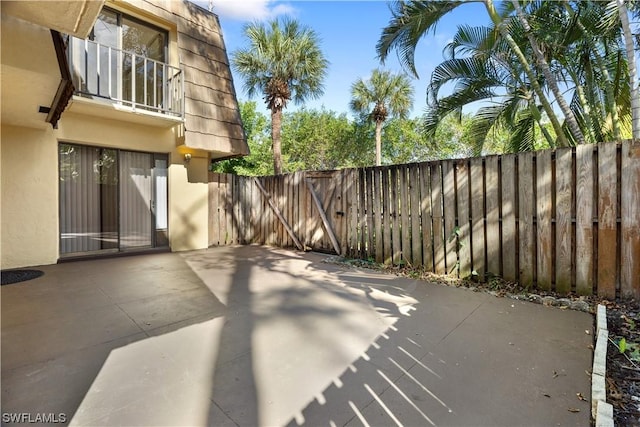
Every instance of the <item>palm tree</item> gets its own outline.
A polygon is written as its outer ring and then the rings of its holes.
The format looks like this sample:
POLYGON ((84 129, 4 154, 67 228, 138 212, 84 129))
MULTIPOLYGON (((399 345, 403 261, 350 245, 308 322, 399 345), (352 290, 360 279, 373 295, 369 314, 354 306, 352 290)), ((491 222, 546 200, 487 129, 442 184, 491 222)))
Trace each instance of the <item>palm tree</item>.
POLYGON ((392 72, 374 69, 369 80, 359 79, 351 85, 351 98, 350 107, 357 114, 366 116, 375 123, 376 161, 377 166, 381 166, 381 135, 383 123, 390 117, 406 118, 413 105, 413 89, 408 77, 404 74, 392 74, 392 72))
POLYGON ((424 121, 424 129, 428 137, 433 138, 439 125, 448 116, 454 113, 459 114, 464 106, 479 101, 486 101, 471 118, 469 132, 474 148, 474 153, 478 155, 483 152, 484 144, 489 137, 489 132, 503 129, 508 130, 509 139, 504 149, 508 151, 522 151, 534 149, 537 131, 544 136, 549 146, 555 146, 555 140, 548 132, 539 109, 536 94, 531 88, 526 73, 522 70, 508 45, 504 41, 495 27, 489 26, 472 27, 464 25, 459 27, 451 42, 446 46, 445 51, 448 58, 434 69, 427 91, 427 97, 429 104, 424 121), (453 85, 453 92, 445 96, 440 95, 441 87, 453 85))
POLYGON ((518 0, 511 0, 517 16, 524 30, 526 36, 530 44, 538 66, 541 70, 545 78, 547 83, 554 95, 557 102, 565 117, 565 122, 575 140, 579 144, 584 144, 585 140, 584 136, 573 113, 561 92, 556 79, 552 73, 548 63, 529 24, 527 17, 518 0))
POLYGON ((631 30, 629 20, 627 7, 624 0, 617 0, 616 5, 624 37, 623 38, 627 56, 629 74, 629 78, 631 94, 632 116, 632 136, 634 140, 640 139, 640 93, 638 89, 637 73, 635 55, 635 47, 633 39, 634 36, 631 30))
MULTIPOLYGON (((422 37, 429 32, 434 30, 438 22, 446 15, 459 6, 468 3, 465 1, 396 1, 392 6, 392 18, 389 23, 384 29, 376 47, 380 59, 384 61, 392 49, 397 49, 400 61, 415 75, 414 57, 417 44, 422 37)), ((514 26, 508 16, 504 17, 497 10, 492 0, 482 0, 487 12, 493 24, 513 53, 516 61, 522 68, 527 77, 531 87, 553 127, 557 136, 559 145, 564 146, 570 145, 559 120, 540 83, 534 65, 530 63, 519 44, 515 41, 510 31, 514 26)), ((535 52, 536 46, 530 46, 535 52)), ((553 79, 553 75, 547 76, 553 79)))
POLYGON ((323 81, 326 75, 328 64, 319 46, 319 40, 314 30, 302 26, 295 20, 285 18, 281 20, 276 19, 266 24, 256 23, 245 25, 244 34, 249 43, 249 47, 232 52, 232 66, 244 79, 244 88, 250 98, 260 92, 263 96, 268 108, 271 112, 271 129, 274 164, 274 174, 282 174, 282 158, 281 139, 282 111, 290 100, 300 104, 310 98, 317 98, 323 94, 323 81))
MULTIPOLYGON (((627 131, 630 114, 629 71, 624 47, 621 43, 620 0, 610 0, 609 4, 595 1, 532 2, 512 0, 500 3, 499 10, 491 0, 482 0, 493 26, 485 27, 460 27, 456 39, 447 48, 450 57, 434 70, 428 90, 429 106, 426 125, 428 131, 433 131, 446 114, 459 111, 464 106, 481 99, 489 106, 480 108, 474 119, 473 130, 480 144, 487 131, 497 125, 505 126, 511 131, 510 149, 530 149, 534 130, 539 129, 552 147, 615 139, 627 131), (447 83, 455 83, 452 95, 439 97, 438 90, 447 83), (564 116, 564 124, 557 117, 557 113, 547 98, 548 94, 553 94, 554 100, 564 116), (547 118, 555 135, 547 133, 543 124, 547 118), (564 94, 574 94, 570 102, 565 101, 564 94)), ((424 1, 398 1, 392 8, 392 19, 383 31, 377 46, 379 57, 383 60, 395 49, 403 65, 415 75, 414 59, 416 46, 422 36, 433 30, 441 18, 465 1, 434 2, 424 1)))

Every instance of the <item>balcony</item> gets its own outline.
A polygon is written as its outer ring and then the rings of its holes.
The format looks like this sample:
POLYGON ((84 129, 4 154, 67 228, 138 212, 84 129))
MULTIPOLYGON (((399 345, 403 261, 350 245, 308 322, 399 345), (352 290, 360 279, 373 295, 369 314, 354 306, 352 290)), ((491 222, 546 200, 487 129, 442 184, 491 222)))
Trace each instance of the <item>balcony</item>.
POLYGON ((146 57, 143 52, 125 51, 92 41, 70 37, 68 47, 69 64, 76 95, 97 100, 104 100, 134 112, 145 113, 178 119, 184 119, 184 73, 180 68, 146 57))

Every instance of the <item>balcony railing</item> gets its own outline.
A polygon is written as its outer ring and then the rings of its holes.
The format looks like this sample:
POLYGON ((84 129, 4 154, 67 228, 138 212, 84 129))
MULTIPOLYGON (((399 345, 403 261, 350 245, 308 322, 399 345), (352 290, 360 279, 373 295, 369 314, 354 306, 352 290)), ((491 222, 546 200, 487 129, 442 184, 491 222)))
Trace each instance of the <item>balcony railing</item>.
POLYGON ((181 118, 184 118, 184 74, 181 69, 146 57, 134 52, 121 50, 92 41, 70 37, 68 52, 73 82, 77 95, 102 98, 130 107, 133 110, 143 110, 181 118))

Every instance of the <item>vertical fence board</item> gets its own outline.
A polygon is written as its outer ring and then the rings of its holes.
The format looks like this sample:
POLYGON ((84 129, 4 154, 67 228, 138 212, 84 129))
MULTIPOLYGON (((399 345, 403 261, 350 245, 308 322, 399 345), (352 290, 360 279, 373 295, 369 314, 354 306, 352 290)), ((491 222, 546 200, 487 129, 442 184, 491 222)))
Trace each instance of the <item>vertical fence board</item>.
POLYGON ((342 231, 342 225, 337 212, 341 211, 341 182, 339 173, 333 173, 331 178, 328 181, 330 182, 330 186, 332 190, 326 204, 326 214, 332 224, 338 246, 340 242, 340 235, 342 231))
POLYGON ((213 193, 210 192, 211 204, 213 218, 210 218, 210 222, 212 226, 210 237, 211 242, 210 245, 219 245, 220 235, 220 212, 223 208, 220 204, 220 174, 216 173, 212 173, 209 175, 210 185, 213 184, 213 187, 209 187, 210 191, 213 190, 213 193))
POLYGON ((250 177, 245 177, 244 179, 245 199, 243 200, 245 229, 244 234, 243 232, 245 243, 243 244, 250 244, 252 239, 252 235, 254 231, 251 219, 252 211, 252 189, 251 185, 252 181, 250 177))
POLYGON ((383 230, 382 234, 383 238, 383 258, 386 265, 392 264, 393 256, 391 236, 392 218, 391 214, 392 208, 392 200, 390 196, 389 169, 386 167, 381 170, 382 176, 381 182, 382 186, 383 214, 382 224, 383 230))
POLYGON ((220 225, 218 201, 219 182, 219 175, 215 173, 209 173, 209 242, 209 246, 213 246, 217 245, 220 234, 220 225))
POLYGON ((233 225, 236 232, 234 242, 234 244, 243 244, 242 240, 243 218, 243 206, 242 202, 243 196, 243 185, 244 177, 239 177, 234 184, 235 189, 234 194, 234 198, 233 202, 234 206, 234 216, 233 225))
POLYGON ((234 199, 235 183, 233 179, 228 179, 227 181, 225 198, 226 208, 226 213, 225 218, 226 222, 225 227, 227 235, 226 238, 226 244, 229 245, 234 243, 235 235, 234 236, 235 226, 234 228, 235 212, 234 199))
POLYGON ((357 169, 350 169, 348 173, 348 179, 350 184, 349 199, 349 242, 350 256, 357 257, 358 239, 358 197, 357 193, 358 183, 357 169))
POLYGON ((381 173, 380 168, 376 168, 372 170, 373 178, 372 184, 374 189, 373 194, 373 204, 374 226, 374 238, 375 244, 374 243, 375 259, 377 263, 381 263, 384 261, 383 246, 382 219, 382 205, 381 173))
POLYGON ((556 201, 555 217, 556 223, 556 239, 555 243, 556 249, 556 273, 555 280, 557 292, 568 293, 571 291, 572 269, 572 262, 573 258, 572 249, 572 212, 573 166, 572 149, 568 148, 565 148, 556 150, 556 181, 555 185, 556 201))
POLYGON ((390 212, 392 219, 392 248, 393 254, 392 259, 394 265, 399 265, 401 261, 401 243, 399 213, 399 198, 398 173, 397 167, 392 167, 390 170, 390 180, 391 196, 392 208, 390 212))
POLYGON ((237 244, 244 244, 243 239, 244 220, 243 216, 244 212, 243 208, 244 186, 244 177, 237 177, 235 185, 234 200, 234 207, 235 217, 233 223, 236 230, 235 240, 234 243, 237 244))
POLYGON ((516 187, 517 175, 515 165, 515 155, 507 155, 502 157, 501 162, 501 172, 500 176, 501 184, 501 209, 500 213, 502 221, 502 233, 501 237, 502 255, 502 274, 505 279, 510 281, 514 281, 518 280, 517 265, 517 244, 516 221, 517 208, 516 187))
POLYGON ((373 178, 374 174, 372 168, 366 168, 366 182, 365 186, 366 190, 366 258, 369 259, 374 257, 374 222, 373 224, 374 216, 374 211, 373 213, 374 205, 373 201, 374 193, 374 189, 373 178))
POLYGON ((470 212, 469 189, 469 168, 466 160, 456 162, 456 191, 458 215, 458 223, 459 233, 458 237, 459 257, 459 275, 461 278, 468 277, 471 273, 472 268, 471 259, 470 212))
MULTIPOLYGON (((292 174, 288 174, 283 177, 282 209, 283 207, 282 215, 290 228, 294 223, 293 218, 293 195, 291 186, 292 174)), ((286 227, 282 223, 283 235, 282 234, 283 242, 286 246, 292 248, 296 246, 286 227)))
POLYGON ((432 272, 434 271, 433 260, 432 220, 431 205, 431 193, 430 178, 431 172, 429 164, 421 164, 420 169, 420 186, 421 202, 420 209, 422 233, 422 243, 423 265, 426 270, 432 272))
POLYGON ((445 163, 438 163, 431 166, 431 187, 433 223, 433 241, 434 263, 435 274, 446 274, 445 257, 445 246, 443 212, 443 187, 441 171, 441 167, 445 163))
POLYGON ((243 200, 244 216, 245 229, 243 235, 245 242, 244 244, 250 244, 252 237, 253 229, 251 221, 251 211, 252 201, 251 184, 252 180, 248 177, 244 177, 244 183, 245 199, 243 200))
POLYGON ((294 209, 293 214, 293 227, 294 233, 304 247, 304 235, 302 231, 304 229, 301 223, 304 210, 303 204, 301 204, 302 194, 304 194, 301 190, 300 186, 301 176, 301 172, 295 172, 293 175, 293 181, 292 183, 294 195, 293 205, 294 209))
POLYGON ((545 150, 538 152, 536 164, 536 211, 537 259, 537 287, 544 290, 550 290, 552 283, 552 264, 553 260, 552 255, 553 246, 552 225, 552 190, 553 186, 552 177, 551 150, 545 150))
POLYGON ((621 192, 625 196, 621 198, 621 284, 620 292, 622 297, 640 297, 640 147, 639 143, 624 142, 622 146, 621 161, 621 192))
POLYGON ((458 276, 458 257, 456 229, 456 198, 454 165, 452 161, 445 161, 441 163, 443 180, 442 182, 443 190, 443 203, 445 259, 446 269, 447 274, 458 276))
POLYGON ((350 183, 351 182, 347 179, 348 175, 347 169, 338 171, 340 186, 340 213, 338 217, 341 225, 341 232, 339 237, 339 241, 343 256, 348 254, 348 231, 349 227, 348 206, 350 183))
POLYGON ((617 182, 616 171, 617 157, 616 152, 618 146, 614 143, 606 143, 598 145, 598 192, 599 196, 598 205, 598 260, 597 271, 598 295, 607 298, 614 298, 616 285, 616 268, 617 232, 616 228, 617 214, 617 182))
POLYGON ((261 197, 258 190, 254 180, 252 178, 250 181, 252 198, 251 211, 251 219, 253 232, 252 233, 252 239, 250 243, 260 243, 260 232, 259 219, 261 215, 260 209, 261 205, 260 201, 261 197))
POLYGON ((228 210, 226 205, 227 201, 227 175, 219 175, 218 202, 219 210, 218 214, 219 228, 219 245, 226 245, 227 235, 226 219, 228 210))
POLYGON ((358 205, 359 225, 358 229, 359 237, 359 248, 358 252, 361 258, 365 259, 367 258, 365 249, 366 243, 366 211, 365 188, 365 169, 359 169, 358 172, 359 183, 358 194, 358 205))
POLYGON ((296 172, 293 177, 294 199, 294 233, 304 247, 304 231, 305 227, 304 222, 304 198, 303 196, 304 192, 301 187, 302 181, 302 172, 296 172))
POLYGON ((252 180, 248 177, 244 177, 244 189, 245 197, 243 201, 244 217, 245 229, 243 233, 244 244, 250 244, 252 239, 253 229, 251 218, 252 214, 252 201, 251 184, 252 180))
POLYGON ((242 182, 242 224, 240 224, 240 229, 239 231, 242 238, 242 244, 244 245, 248 244, 251 236, 251 187, 248 185, 252 178, 243 177, 242 182))
POLYGON ((478 278, 482 283, 485 279, 485 270, 486 266, 485 253, 485 244, 484 203, 485 196, 484 185, 483 158, 475 158, 470 161, 470 178, 471 200, 471 212, 472 222, 471 226, 472 258, 472 267, 478 278))
POLYGON ((413 266, 422 266, 422 240, 421 233, 420 208, 421 200, 419 166, 415 164, 409 167, 409 189, 411 216, 411 233, 412 255, 411 261, 413 266))
POLYGON ((329 235, 322 221, 321 211, 326 214, 329 210, 330 199, 332 196, 332 191, 335 187, 332 186, 330 180, 324 179, 314 179, 314 188, 316 193, 320 198, 320 207, 314 206, 316 208, 317 218, 318 219, 316 232, 318 237, 318 241, 321 249, 325 251, 331 250, 331 243, 329 239, 329 235))
POLYGON ((226 225, 228 237, 226 243, 228 245, 232 245, 235 243, 236 233, 236 228, 234 224, 236 216, 234 200, 235 201, 234 194, 236 190, 236 182, 231 176, 228 180, 227 185, 227 196, 226 194, 227 212, 226 219, 227 223, 226 225))
MULTIPOLYGON (((263 220, 262 222, 264 227, 263 235, 264 245, 270 245, 270 230, 271 224, 270 209, 267 198, 264 196, 262 202, 263 220)), ((269 177, 260 178, 260 181, 268 195, 270 196, 269 189, 269 177)))
MULTIPOLYGON (((264 196, 258 190, 258 194, 259 206, 258 204, 256 223, 258 224, 259 230, 257 234, 258 243, 262 245, 266 245, 266 216, 265 205, 266 201, 264 196)), ((255 177, 256 181, 259 181, 262 186, 265 187, 265 179, 262 177, 255 177)), ((257 190, 257 183, 253 185, 257 190)))
POLYGON ((220 182, 221 180, 221 174, 216 174, 216 178, 215 187, 216 191, 214 197, 214 201, 216 208, 214 212, 215 220, 215 245, 220 245, 221 237, 221 217, 223 213, 224 209, 224 205, 221 204, 222 197, 221 196, 221 191, 222 191, 220 182))
POLYGON ((271 217, 271 209, 268 202, 268 197, 272 197, 271 196, 269 182, 270 184, 270 177, 264 177, 263 179, 259 179, 264 188, 267 193, 267 197, 263 197, 262 210, 263 208, 263 218, 264 230, 263 234, 264 240, 264 244, 268 246, 270 237, 272 224, 271 217))
MULTIPOLYGON (((286 197, 286 174, 276 179, 277 206, 279 210, 284 213, 286 219, 287 214, 286 197)), ((286 231, 281 221, 276 217, 278 228, 277 245, 281 247, 289 246, 286 231)))
MULTIPOLYGON (((293 196, 291 186, 291 182, 292 174, 287 174, 282 177, 283 185, 283 199, 282 204, 283 208, 282 213, 285 219, 290 225, 294 224, 293 219, 293 196)), ((286 247, 293 247, 293 241, 286 231, 283 235, 283 245, 286 247)))
POLYGON ((225 175, 224 178, 224 185, 220 194, 221 200, 221 206, 223 207, 223 211, 221 217, 221 244, 225 245, 229 244, 230 237, 231 231, 229 227, 229 219, 231 215, 231 211, 229 201, 229 194, 231 185, 230 181, 229 176, 225 175))
MULTIPOLYGON (((263 209, 263 201, 264 197, 260 193, 255 182, 252 182, 254 193, 253 191, 255 207, 254 205, 255 210, 254 215, 254 222, 256 229, 254 243, 260 244, 264 244, 263 235, 264 231, 263 216, 264 218, 263 209)), ((260 178, 253 178, 256 180, 260 180, 260 178)))
POLYGON ((265 228, 265 245, 272 245, 272 236, 271 236, 273 224, 271 211, 267 198, 272 196, 271 185, 271 177, 266 177, 260 181, 263 185, 267 194, 267 196, 263 202, 263 209, 265 221, 264 220, 265 228))
POLYGON ((233 197, 232 201, 234 214, 232 220, 232 224, 234 231, 233 240, 233 244, 241 244, 240 238, 241 238, 240 232, 242 219, 242 208, 241 204, 242 192, 242 180, 238 179, 233 182, 233 197))
POLYGON ((402 245, 402 258, 405 263, 410 263, 412 258, 411 253, 410 213, 409 204, 409 198, 408 191, 409 193, 408 171, 408 167, 404 165, 399 167, 398 166, 400 191, 400 199, 401 207, 400 209, 402 245))
POLYGON ((533 158, 533 152, 522 153, 518 157, 518 207, 519 273, 520 283, 527 287, 532 285, 535 278, 534 274, 535 264, 534 265, 536 247, 534 235, 533 219, 535 214, 534 181, 533 158))
POLYGON ((593 157, 594 145, 578 145, 576 149, 576 267, 576 293, 583 295, 592 295, 593 283, 593 272, 594 262, 593 251, 594 203, 595 193, 594 184, 593 157))
MULTIPOLYGON (((268 206, 269 210, 271 234, 271 238, 270 245, 277 246, 279 239, 278 239, 280 223, 277 218, 272 209, 268 206)), ((278 188, 278 184, 279 180, 277 176, 272 176, 269 180, 269 193, 274 203, 279 207, 278 188)))
POLYGON ((490 156, 485 159, 485 175, 486 199, 486 271, 494 275, 501 275, 500 225, 499 179, 499 171, 498 156, 490 156))

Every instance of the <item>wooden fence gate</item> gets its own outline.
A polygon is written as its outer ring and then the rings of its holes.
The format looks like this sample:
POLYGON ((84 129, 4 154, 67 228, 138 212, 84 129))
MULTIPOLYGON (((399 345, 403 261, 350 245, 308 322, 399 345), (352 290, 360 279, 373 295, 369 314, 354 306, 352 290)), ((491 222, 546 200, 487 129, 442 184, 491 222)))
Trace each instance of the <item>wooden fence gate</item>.
POLYGON ((246 177, 214 173, 209 173, 209 245, 244 244, 254 243, 343 254, 347 244, 348 210, 346 192, 351 186, 351 181, 345 181, 340 171, 328 172, 302 172, 274 177, 246 177))
POLYGON ((544 290, 606 296, 640 296, 640 143, 623 142, 478 158, 322 172, 300 172, 287 175, 254 178, 212 173, 210 177, 210 245, 258 243, 276 246, 306 248, 395 265, 411 264, 438 273, 464 277, 474 274, 481 280, 496 275, 544 290))

